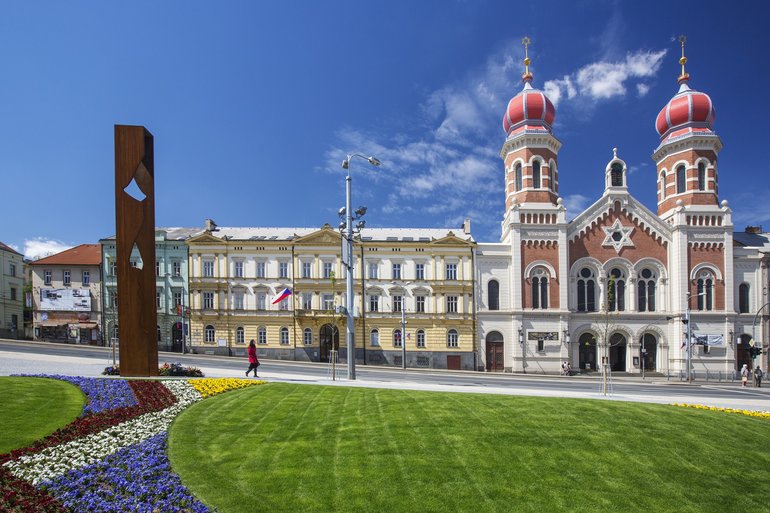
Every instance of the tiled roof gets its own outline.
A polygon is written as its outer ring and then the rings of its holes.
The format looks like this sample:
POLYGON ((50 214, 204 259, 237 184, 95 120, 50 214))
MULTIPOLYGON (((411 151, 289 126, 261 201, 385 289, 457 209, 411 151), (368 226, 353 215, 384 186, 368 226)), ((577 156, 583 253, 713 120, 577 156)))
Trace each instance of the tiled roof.
MULTIPOLYGON (((370 228, 366 227, 361 233, 362 239, 366 241, 395 241, 410 242, 417 241, 428 242, 446 237, 451 232, 457 237, 464 240, 473 240, 471 236, 463 232, 462 228, 453 229, 445 228, 370 228)), ((293 240, 296 236, 303 237, 321 230, 317 228, 306 228, 299 227, 291 228, 269 227, 219 227, 210 235, 220 238, 226 236, 230 239, 239 240, 261 240, 265 241, 276 240, 288 241, 293 240)))
POLYGON ((82 244, 75 247, 30 263, 30 265, 100 265, 101 261, 101 244, 82 244))
POLYGON ((1 242, 0 243, 0 250, 2 250, 14 253, 20 255, 24 256, 23 255, 17 251, 5 244, 1 242))

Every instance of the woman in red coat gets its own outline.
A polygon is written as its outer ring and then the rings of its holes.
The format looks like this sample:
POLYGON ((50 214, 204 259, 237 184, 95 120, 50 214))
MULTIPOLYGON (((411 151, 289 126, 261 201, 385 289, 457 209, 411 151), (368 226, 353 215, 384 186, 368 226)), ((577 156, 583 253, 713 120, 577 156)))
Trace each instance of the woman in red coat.
POLYGON ((253 369, 254 373, 254 377, 257 377, 257 368, 259 365, 259 361, 257 355, 255 343, 253 339, 250 342, 247 352, 249 363, 249 367, 246 373, 247 378, 249 374, 253 369))

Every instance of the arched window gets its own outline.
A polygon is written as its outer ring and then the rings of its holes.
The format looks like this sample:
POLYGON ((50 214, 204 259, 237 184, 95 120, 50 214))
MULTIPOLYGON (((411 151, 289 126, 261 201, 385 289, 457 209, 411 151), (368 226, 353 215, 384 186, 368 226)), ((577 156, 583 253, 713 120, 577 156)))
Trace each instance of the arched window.
POLYGON ((205 342, 209 343, 213 343, 215 340, 215 330, 213 326, 208 324, 205 328, 205 342))
POLYGON ((533 160, 533 188, 539 189, 541 186, 541 164, 539 160, 533 160))
POLYGON ((622 270, 618 268, 613 268, 610 272, 608 276, 607 299, 608 311, 625 311, 625 276, 622 270))
POLYGON ((676 173, 677 193, 680 194, 686 192, 686 169, 684 165, 680 165, 677 169, 676 173))
POLYGON ((261 344, 267 344, 267 332, 265 327, 261 325, 258 329, 258 343, 261 344))
POLYGON ((558 180, 558 171, 555 163, 552 159, 549 163, 551 189, 552 191, 556 192, 556 188, 558 180))
POLYGON ((648 311, 652 312, 656 310, 655 300, 656 288, 656 273, 647 267, 640 272, 637 289, 638 301, 638 311, 643 312, 648 311))
POLYGON ((450 347, 458 347, 459 338, 458 336, 458 332, 454 329, 450 329, 447 333, 447 346, 450 347))
POLYGON ((379 339, 379 330, 375 328, 371 330, 370 335, 370 345, 374 347, 379 347, 380 344, 379 339))
POLYGON ((531 289, 532 309, 546 309, 549 307, 548 294, 548 284, 549 278, 548 271, 542 267, 535 267, 531 273, 531 289))
POLYGON ((303 331, 303 344, 306 345, 312 345, 313 341, 313 336, 312 329, 310 328, 305 328, 303 331))
POLYGON ((698 275, 696 282, 697 284, 697 309, 701 311, 711 311, 713 308, 713 293, 714 279, 712 274, 708 271, 701 271, 698 275))
POLYGON ((623 169, 621 164, 616 162, 612 164, 610 173, 611 177, 611 186, 616 187, 623 187, 623 169))
POLYGON ((426 347, 425 346, 425 331, 423 330, 417 330, 416 335, 416 346, 422 348, 426 347))
POLYGON ((499 282, 496 280, 490 280, 488 283, 488 306, 489 310, 499 310, 499 282))
POLYGON ((582 312, 591 312, 596 311, 595 292, 596 285, 594 272, 589 268, 582 268, 578 274, 577 287, 577 311, 582 312))
POLYGON ((749 293, 750 289, 748 284, 744 283, 739 286, 739 313, 749 313, 749 293))
POLYGON ((706 191, 706 165, 701 161, 698 165, 698 190, 702 191, 706 191))
POLYGON ((236 343, 239 344, 244 344, 245 342, 244 328, 239 326, 236 330, 236 343))
POLYGON ((515 182, 515 188, 516 192, 518 192, 522 190, 522 167, 521 163, 517 163, 515 167, 515 174, 514 178, 515 182))
POLYGON ((665 199, 666 197, 666 176, 665 171, 661 171, 660 176, 660 194, 661 200, 665 199))
POLYGON ((280 330, 280 343, 285 345, 289 344, 289 331, 287 327, 282 327, 280 330))
POLYGON ((396 347, 401 347, 402 345, 402 334, 401 329, 397 329, 393 331, 393 346, 396 347))

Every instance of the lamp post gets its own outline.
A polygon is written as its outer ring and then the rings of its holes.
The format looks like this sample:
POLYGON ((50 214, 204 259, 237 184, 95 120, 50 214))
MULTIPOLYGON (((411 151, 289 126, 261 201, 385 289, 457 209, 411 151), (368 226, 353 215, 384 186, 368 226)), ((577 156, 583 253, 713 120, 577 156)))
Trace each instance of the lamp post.
MULTIPOLYGON (((343 261, 347 271, 346 278, 347 334, 346 338, 348 358, 348 380, 355 380, 355 353, 353 307, 354 300, 353 291, 353 221, 361 218, 366 212, 366 207, 359 207, 355 212, 355 218, 352 210, 350 161, 354 157, 364 159, 374 166, 380 166, 380 161, 372 156, 367 157, 360 154, 346 155, 341 167, 347 171, 346 181, 346 203, 344 210, 340 210, 341 218, 344 214, 343 261)), ((362 219, 357 225, 358 232, 364 227, 365 223, 362 219)))

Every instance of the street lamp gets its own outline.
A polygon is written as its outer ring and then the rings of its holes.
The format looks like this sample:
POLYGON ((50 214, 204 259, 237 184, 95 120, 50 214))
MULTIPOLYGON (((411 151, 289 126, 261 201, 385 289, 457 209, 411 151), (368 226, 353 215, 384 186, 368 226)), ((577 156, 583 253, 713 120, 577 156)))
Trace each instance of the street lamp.
MULTIPOLYGON (((340 217, 344 219, 343 252, 342 259, 347 271, 346 279, 347 329, 348 379, 355 380, 355 353, 353 307, 354 300, 353 291, 353 220, 359 220, 366 212, 366 207, 359 207, 354 213, 352 209, 350 162, 353 157, 364 159, 374 166, 380 166, 380 161, 372 156, 367 157, 360 154, 346 155, 341 167, 347 171, 346 182, 346 206, 339 211, 340 217)), ((365 226, 365 221, 361 220, 356 227, 359 232, 365 226)))
POLYGON ((686 319, 687 330, 686 333, 686 354, 687 376, 687 381, 689 385, 692 381, 691 376, 691 354, 692 346, 691 342, 692 332, 690 314, 690 301, 692 297, 700 297, 706 295, 706 290, 693 296, 690 291, 686 293, 687 298, 686 319))

